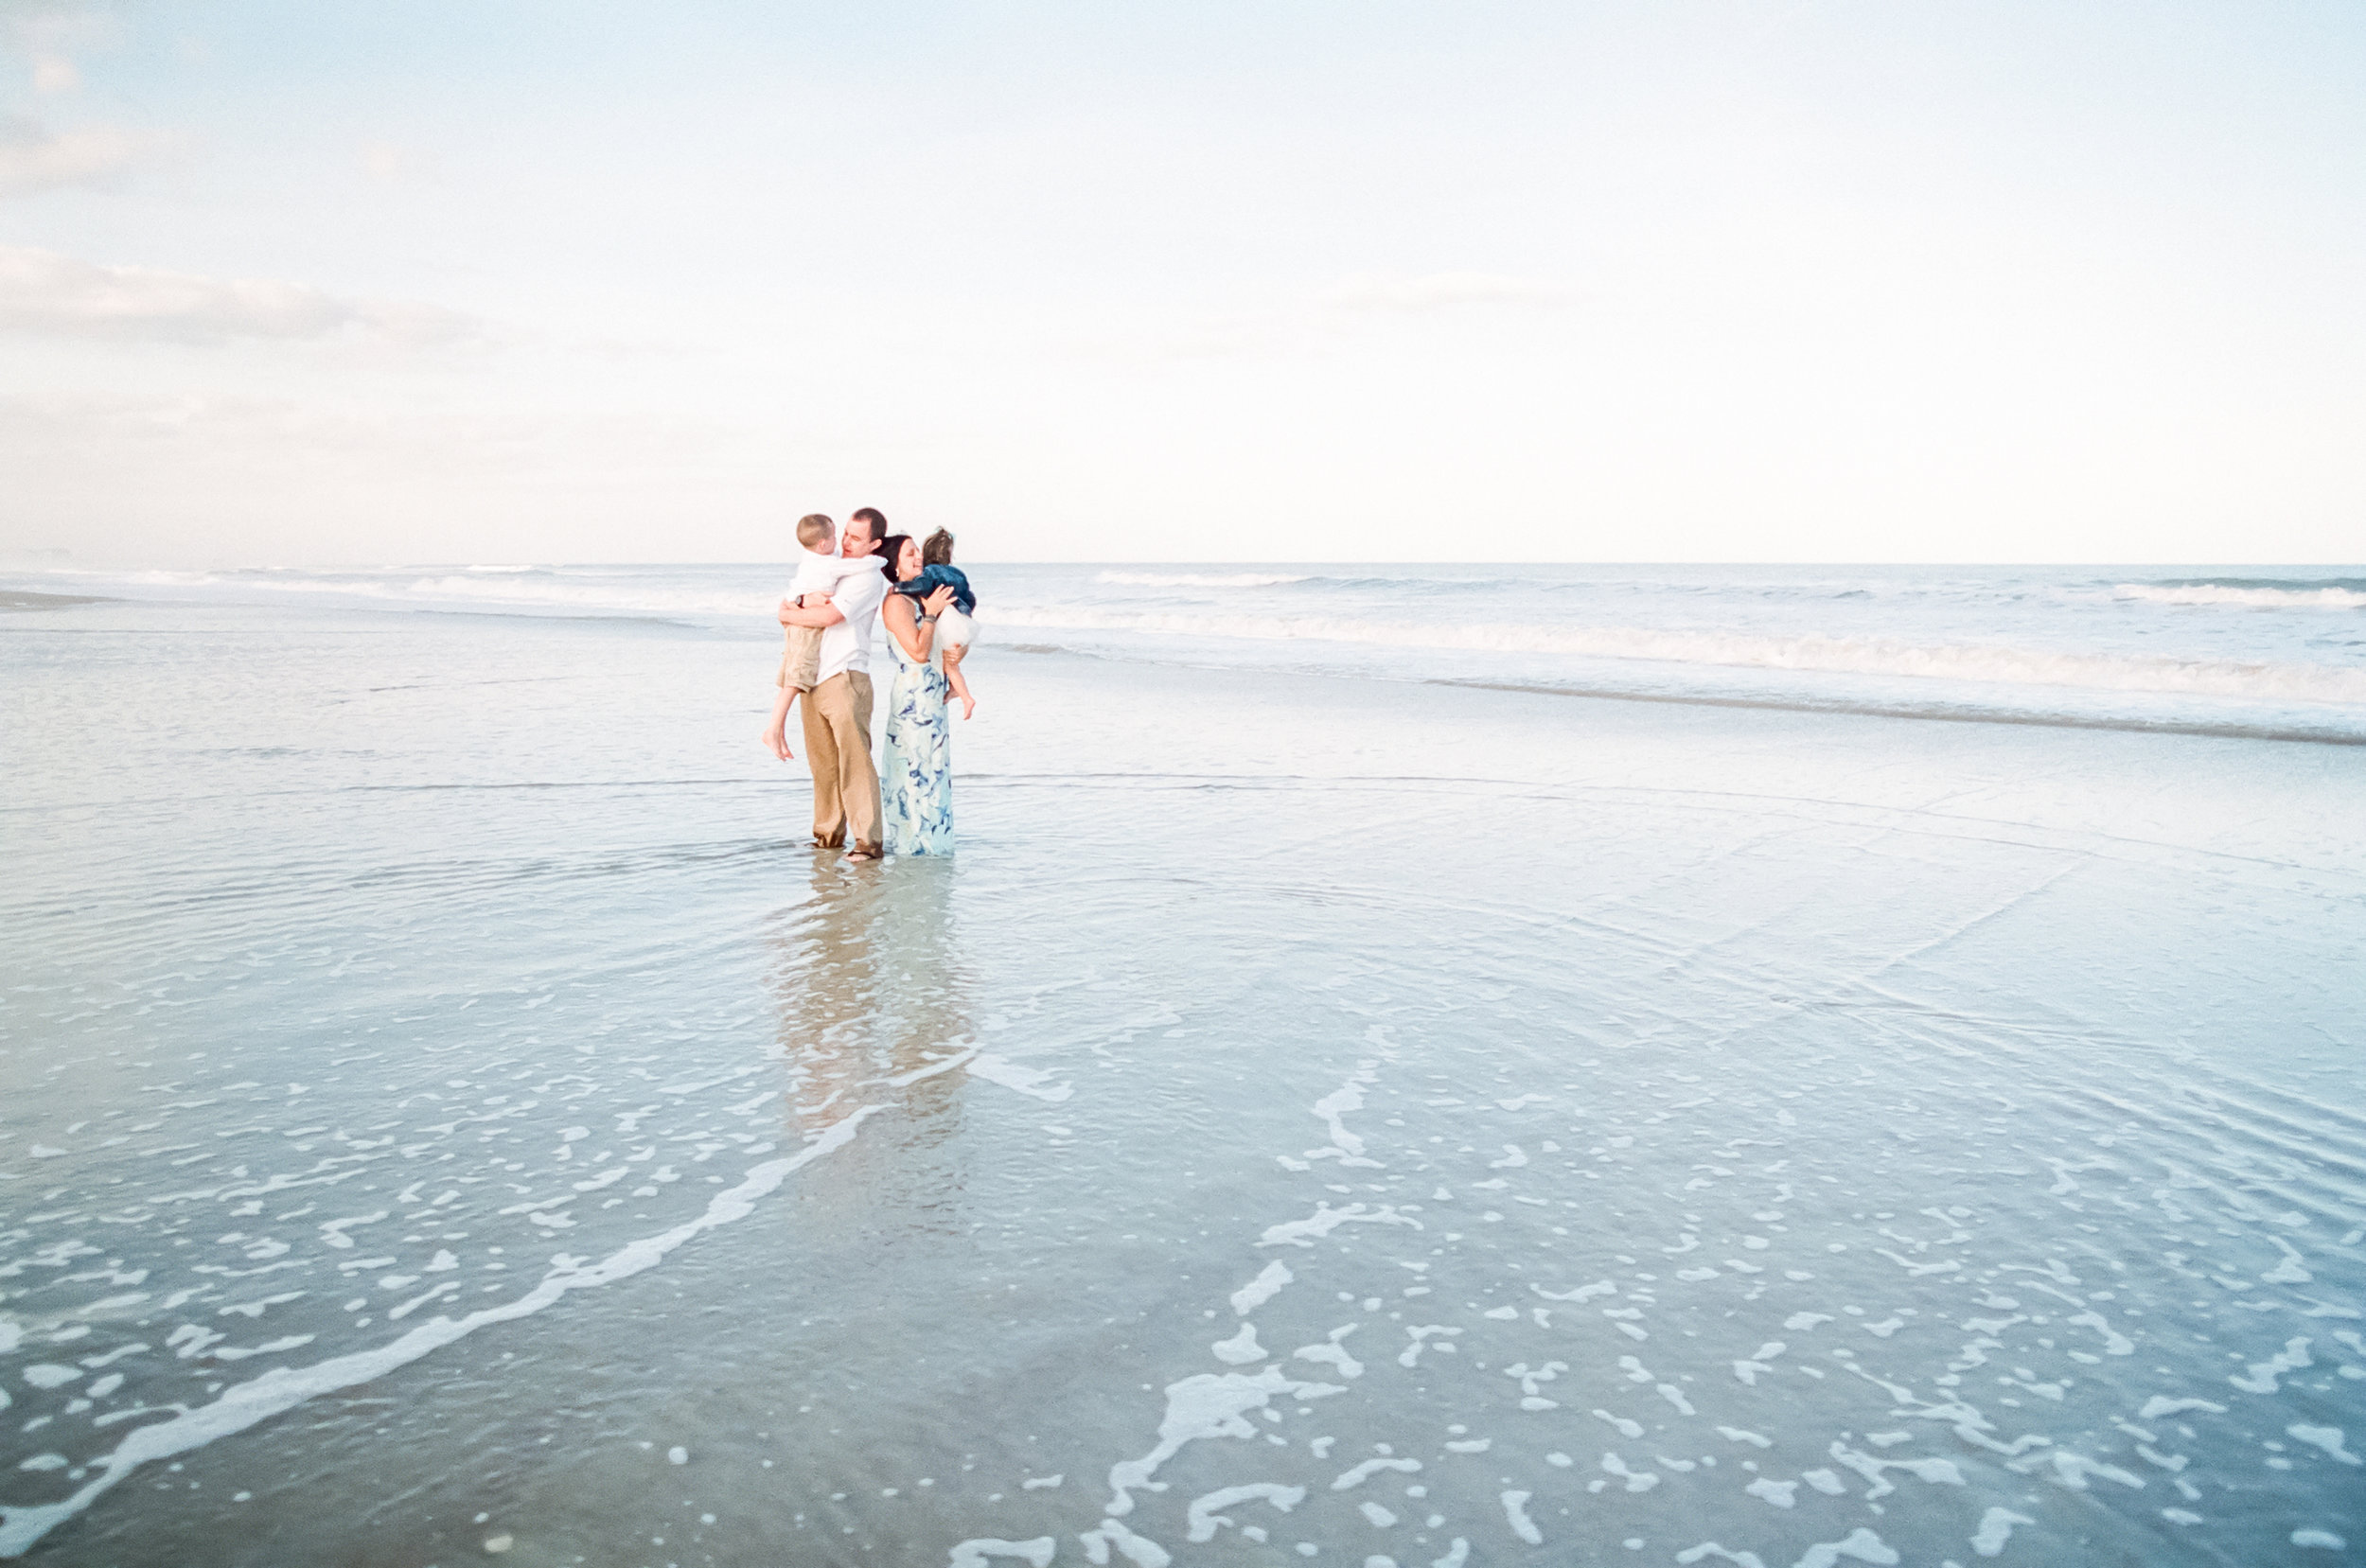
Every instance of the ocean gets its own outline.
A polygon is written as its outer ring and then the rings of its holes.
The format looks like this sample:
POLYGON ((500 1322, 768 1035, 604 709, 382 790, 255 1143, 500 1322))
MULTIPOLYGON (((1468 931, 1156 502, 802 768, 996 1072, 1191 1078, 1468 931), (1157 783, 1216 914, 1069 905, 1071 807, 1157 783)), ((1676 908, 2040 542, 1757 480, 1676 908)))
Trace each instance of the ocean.
POLYGON ((7 982, 0 989, 0 1556, 54 1563, 1423 1563, 2332 1562, 2366 1546, 2366 1094, 2357 1068, 2366 978, 2366 569, 979 565, 978 716, 955 735, 957 855, 864 868, 802 847, 804 775, 760 749, 785 568, 456 565, 378 570, 0 573, 7 982))
MULTIPOLYGON (((988 637, 1015 645, 1127 660, 1399 679, 1517 684, 1594 696, 1716 702, 1942 718, 1969 717, 2319 739, 2366 738, 2366 569, 2240 568, 1294 567, 997 567, 988 637)), ((91 588, 200 603, 303 604, 660 620, 724 634, 766 618, 780 568, 481 566, 344 572, 158 573, 90 579, 91 588)))

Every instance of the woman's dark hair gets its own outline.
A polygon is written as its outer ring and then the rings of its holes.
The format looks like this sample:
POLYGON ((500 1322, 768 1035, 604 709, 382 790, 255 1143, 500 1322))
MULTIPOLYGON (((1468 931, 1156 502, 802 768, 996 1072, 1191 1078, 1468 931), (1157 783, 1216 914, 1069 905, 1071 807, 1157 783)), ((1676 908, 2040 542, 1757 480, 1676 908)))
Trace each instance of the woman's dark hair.
POLYGON ((941 527, 927 537, 922 547, 923 565, 950 565, 953 558, 954 535, 941 527))
POLYGON ((903 580, 898 574, 901 548, 910 541, 910 535, 893 534, 885 537, 880 542, 877 552, 884 565, 886 579, 892 583, 903 580))

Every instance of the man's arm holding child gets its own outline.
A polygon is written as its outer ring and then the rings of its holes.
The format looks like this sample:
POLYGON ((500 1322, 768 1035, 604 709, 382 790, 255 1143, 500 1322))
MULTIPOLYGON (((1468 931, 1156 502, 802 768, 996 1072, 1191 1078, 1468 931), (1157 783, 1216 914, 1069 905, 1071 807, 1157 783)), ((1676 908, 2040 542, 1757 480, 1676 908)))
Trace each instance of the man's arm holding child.
POLYGON ((799 596, 799 602, 783 601, 778 615, 779 622, 786 627, 823 628, 842 622, 845 618, 825 594, 810 593, 799 596), (814 601, 809 605, 802 605, 806 600, 814 601))

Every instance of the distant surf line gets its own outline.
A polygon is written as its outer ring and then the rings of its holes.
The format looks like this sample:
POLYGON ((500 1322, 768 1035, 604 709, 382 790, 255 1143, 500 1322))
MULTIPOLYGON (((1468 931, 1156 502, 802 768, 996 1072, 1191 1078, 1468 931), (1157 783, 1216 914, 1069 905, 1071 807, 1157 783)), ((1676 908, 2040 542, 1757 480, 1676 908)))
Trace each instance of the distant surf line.
POLYGON ((1636 692, 1608 689, 1451 678, 1425 678, 1421 684, 1604 700, 1839 714, 1956 723, 1999 724, 2366 748, 2366 734, 2234 723, 2050 714, 2003 710, 1983 711, 1859 702, 1636 692))

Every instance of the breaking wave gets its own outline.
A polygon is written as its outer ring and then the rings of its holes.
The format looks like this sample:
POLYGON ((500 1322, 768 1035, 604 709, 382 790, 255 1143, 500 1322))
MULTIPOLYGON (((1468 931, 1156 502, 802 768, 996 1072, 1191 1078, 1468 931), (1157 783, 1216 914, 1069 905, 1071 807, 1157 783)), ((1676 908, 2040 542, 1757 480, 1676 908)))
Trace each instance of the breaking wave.
POLYGON ((1247 573, 1157 573, 1118 571, 1104 571, 1097 575, 1096 581, 1102 585, 1139 587, 1252 588, 1293 584, 1312 580, 1311 575, 1247 573))
POLYGON ((2263 609, 2349 610, 2366 608, 2366 584, 2347 579, 2320 586, 2216 582, 2148 584, 2125 583, 2114 586, 2116 598, 2174 606, 2219 606, 2263 609))
MULTIPOLYGON (((768 620, 781 591, 734 591, 658 584, 559 579, 541 568, 468 568, 465 572, 413 575, 406 573, 143 573, 137 576, 142 586, 165 589, 228 589, 238 591, 344 598, 432 608, 452 606, 594 615, 681 615, 768 620)), ((783 569, 780 587, 786 587, 787 573, 783 569)))

